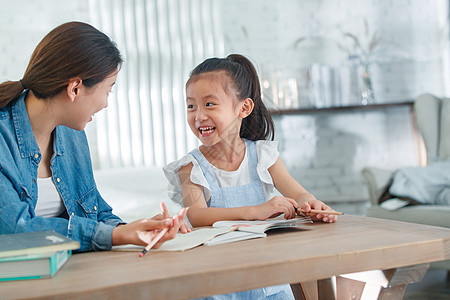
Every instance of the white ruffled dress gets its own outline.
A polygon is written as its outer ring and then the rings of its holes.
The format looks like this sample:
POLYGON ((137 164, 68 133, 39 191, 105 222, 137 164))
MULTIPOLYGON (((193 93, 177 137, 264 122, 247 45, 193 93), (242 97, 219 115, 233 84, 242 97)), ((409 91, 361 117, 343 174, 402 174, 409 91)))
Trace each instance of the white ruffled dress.
MULTIPOLYGON (((193 167, 190 175, 190 179, 192 183, 202 186, 205 199, 208 202, 211 196, 211 190, 207 181, 197 161, 192 154, 189 153, 180 159, 169 164, 163 168, 165 175, 170 183, 169 196, 173 201, 182 206, 183 206, 182 188, 178 173, 179 169, 184 166, 192 163, 193 167)), ((266 199, 270 199, 274 186, 272 178, 268 170, 277 160, 279 156, 278 147, 278 142, 274 141, 260 140, 256 142, 256 150, 258 159, 257 166, 257 173, 262 183, 266 199)), ((243 185, 248 184, 250 180, 247 149, 246 148, 244 160, 236 171, 227 171, 221 170, 212 165, 211 166, 219 184, 222 187, 233 185, 243 185)))

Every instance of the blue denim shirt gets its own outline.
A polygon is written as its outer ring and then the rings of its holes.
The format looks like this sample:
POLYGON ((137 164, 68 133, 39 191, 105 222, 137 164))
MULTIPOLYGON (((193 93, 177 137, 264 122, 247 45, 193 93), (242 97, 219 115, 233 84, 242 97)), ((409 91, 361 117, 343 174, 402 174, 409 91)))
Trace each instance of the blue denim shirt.
POLYGON ((38 198, 37 187, 37 169, 41 158, 41 154, 33 133, 24 101, 27 91, 25 91, 17 100, 0 109, 0 234, 6 234, 23 232, 53 230, 68 237, 81 242, 79 251, 102 250, 107 250, 111 248, 112 229, 123 221, 112 213, 112 209, 103 199, 99 193, 94 180, 88 144, 84 131, 78 131, 62 126, 55 127, 53 142, 53 155, 51 159, 51 170, 53 180, 65 206, 69 218, 60 217, 46 218, 35 215, 35 209, 38 198))

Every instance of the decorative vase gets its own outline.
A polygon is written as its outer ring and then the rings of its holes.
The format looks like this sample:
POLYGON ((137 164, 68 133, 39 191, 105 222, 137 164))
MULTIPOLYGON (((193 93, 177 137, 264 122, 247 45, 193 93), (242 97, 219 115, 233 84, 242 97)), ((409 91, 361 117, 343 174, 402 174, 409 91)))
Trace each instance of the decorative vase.
POLYGON ((369 69, 369 64, 365 64, 364 68, 364 72, 362 77, 363 83, 363 88, 361 94, 361 105, 366 105, 373 104, 375 101, 374 94, 372 86, 370 68, 369 69))

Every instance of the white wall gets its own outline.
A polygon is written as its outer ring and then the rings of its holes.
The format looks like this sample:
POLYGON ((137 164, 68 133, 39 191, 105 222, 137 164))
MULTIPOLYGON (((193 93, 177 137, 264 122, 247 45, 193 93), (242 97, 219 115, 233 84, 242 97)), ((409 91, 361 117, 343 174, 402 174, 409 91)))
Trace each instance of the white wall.
POLYGON ((89 21, 88 0, 69 1, 67 0, 16 0, 12 1, 4 0, 0 0, 0 82, 8 80, 19 80, 22 76, 27 66, 30 57, 35 47, 44 36, 53 28, 65 22, 72 21, 89 21))
POLYGON ((448 54, 448 1, 444 0, 410 1, 406 0, 393 1, 389 0, 340 0, 305 1, 291 0, 278 1, 262 0, 220 0, 222 5, 225 41, 225 51, 236 52, 250 56, 255 62, 265 77, 275 72, 282 76, 295 76, 298 80, 300 98, 308 97, 307 69, 313 62, 331 66, 341 66, 346 64, 348 55, 356 53, 353 40, 345 35, 349 33, 357 37, 365 50, 374 36, 381 38, 371 54, 373 81, 376 99, 380 102, 399 101, 412 98, 423 92, 433 92, 441 96, 450 85, 445 79, 444 75, 448 69, 446 58, 448 54))
MULTIPOLYGON (((400 102, 412 99, 421 93, 428 92, 441 96, 448 90, 448 30, 447 1, 333 0, 313 1, 221 0, 226 53, 240 53, 248 56, 256 65, 262 77, 269 85, 274 86, 284 78, 294 78, 297 82, 300 107, 310 106, 309 95, 308 68, 314 63, 335 67, 348 65, 347 56, 356 52, 351 41, 344 33, 352 33, 366 48, 375 33, 381 38, 371 57, 372 62, 371 69, 376 103, 400 102)), ((367 193, 360 176, 361 169, 366 166, 375 166, 391 169, 419 164, 409 107, 393 107, 383 109, 324 112, 296 115, 276 116, 276 139, 280 141, 281 156, 296 179, 319 198, 347 212, 363 213, 366 205, 367 193)), ((284 108, 272 93, 264 100, 269 106, 284 108)))

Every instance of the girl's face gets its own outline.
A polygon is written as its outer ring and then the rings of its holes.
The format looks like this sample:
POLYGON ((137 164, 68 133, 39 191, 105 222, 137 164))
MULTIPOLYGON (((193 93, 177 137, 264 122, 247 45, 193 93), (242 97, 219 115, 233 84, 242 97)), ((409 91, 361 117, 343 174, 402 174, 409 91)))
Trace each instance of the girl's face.
POLYGON ((81 85, 79 89, 79 94, 74 104, 69 109, 71 110, 69 115, 71 116, 70 120, 66 120, 70 123, 65 125, 76 130, 83 130, 88 122, 92 121, 93 115, 98 112, 107 107, 108 103, 108 96, 117 78, 117 72, 115 72, 99 83, 92 87, 88 87, 81 85))
POLYGON ((186 88, 187 120, 192 131, 199 139, 203 145, 210 146, 224 141, 228 141, 234 138, 238 138, 242 120, 239 113, 242 105, 240 101, 235 100, 234 92, 230 89, 226 90, 227 82, 232 79, 222 73, 213 72, 200 75, 197 79, 190 83, 186 88))

